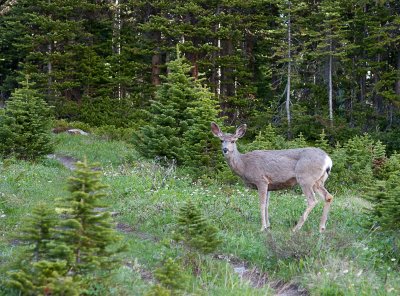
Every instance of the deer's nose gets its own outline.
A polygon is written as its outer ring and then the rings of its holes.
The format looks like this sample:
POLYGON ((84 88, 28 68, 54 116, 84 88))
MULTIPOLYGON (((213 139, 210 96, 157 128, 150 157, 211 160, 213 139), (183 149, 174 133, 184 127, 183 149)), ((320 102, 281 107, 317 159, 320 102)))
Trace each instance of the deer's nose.
POLYGON ((222 151, 224 151, 222 152, 226 154, 228 151, 228 149, 227 148, 223 148, 222 151))

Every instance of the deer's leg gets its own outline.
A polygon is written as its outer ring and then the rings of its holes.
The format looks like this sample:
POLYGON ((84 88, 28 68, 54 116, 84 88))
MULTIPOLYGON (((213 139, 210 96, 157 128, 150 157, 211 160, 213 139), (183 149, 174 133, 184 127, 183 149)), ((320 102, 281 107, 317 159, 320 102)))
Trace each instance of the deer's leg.
POLYGON ((321 234, 324 230, 325 231, 327 219, 331 204, 333 200, 333 196, 325 189, 323 185, 319 185, 321 186, 316 187, 316 190, 321 197, 325 200, 324 209, 323 207, 323 212, 320 223, 320 230, 321 234))
POLYGON ((267 191, 266 196, 266 209, 265 207, 266 222, 267 228, 270 228, 269 211, 269 203, 270 195, 270 191, 267 191))
POLYGON ((297 224, 293 229, 293 233, 294 232, 300 229, 303 225, 306 220, 307 220, 308 216, 312 210, 316 205, 318 203, 316 199, 315 201, 315 195, 313 191, 311 186, 303 186, 304 185, 301 186, 304 194, 306 195, 308 204, 306 209, 303 214, 300 218, 297 224))
POLYGON ((260 209, 262 225, 261 231, 266 231, 269 226, 269 222, 268 215, 267 211, 268 211, 269 198, 268 191, 268 185, 264 185, 264 184, 258 186, 258 191, 260 203, 260 209), (268 220, 268 225, 267 223, 268 220))

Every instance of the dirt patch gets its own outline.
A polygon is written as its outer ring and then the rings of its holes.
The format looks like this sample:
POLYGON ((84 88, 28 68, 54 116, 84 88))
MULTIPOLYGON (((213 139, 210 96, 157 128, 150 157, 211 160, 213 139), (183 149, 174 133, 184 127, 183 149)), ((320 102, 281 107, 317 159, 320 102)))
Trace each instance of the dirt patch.
POLYGON ((126 234, 132 234, 137 237, 143 240, 148 240, 154 242, 159 242, 160 240, 159 238, 151 234, 143 232, 141 232, 136 229, 128 224, 120 222, 116 224, 116 230, 126 234))
POLYGON ((263 272, 256 267, 252 267, 248 262, 232 256, 223 255, 219 254, 214 256, 215 259, 227 261, 231 265, 233 269, 239 276, 242 280, 248 282, 254 288, 262 288, 266 285, 268 285, 275 290, 274 295, 279 296, 305 296, 310 294, 298 285, 294 283, 287 283, 282 281, 270 282, 267 273, 263 272))
POLYGON ((50 154, 46 156, 50 159, 54 159, 58 161, 67 168, 71 170, 75 170, 76 167, 75 164, 78 160, 72 157, 68 156, 59 155, 55 154, 50 154))
POLYGON ((274 289, 276 293, 275 295, 278 296, 305 296, 309 295, 308 291, 298 285, 294 283, 286 283, 282 281, 278 281, 278 282, 271 283, 270 286, 274 289))

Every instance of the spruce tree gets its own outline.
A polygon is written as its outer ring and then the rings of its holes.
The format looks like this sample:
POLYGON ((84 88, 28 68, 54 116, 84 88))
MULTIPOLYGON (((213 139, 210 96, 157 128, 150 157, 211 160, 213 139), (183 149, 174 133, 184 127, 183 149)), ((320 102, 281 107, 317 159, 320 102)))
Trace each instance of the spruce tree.
POLYGON ((25 220, 18 234, 17 238, 22 244, 26 246, 22 259, 18 264, 18 268, 14 271, 9 272, 9 278, 6 283, 9 288, 16 289, 23 295, 78 295, 79 288, 77 283, 68 274, 67 260, 59 260, 53 256, 52 252, 54 236, 54 229, 57 225, 56 212, 44 205, 39 205, 32 210, 32 215, 25 220))
POLYGON ((93 169, 95 165, 89 165, 87 160, 77 163, 77 168, 72 177, 68 179, 70 195, 60 202, 60 207, 66 212, 65 217, 60 223, 60 227, 58 231, 58 239, 69 247, 73 256, 67 257, 69 269, 72 274, 77 277, 87 275, 92 273, 99 269, 108 272, 113 269, 117 259, 115 255, 121 250, 112 247, 119 239, 111 222, 109 212, 105 211, 99 211, 99 209, 104 207, 102 200, 106 195, 102 190, 107 187, 100 182, 100 172, 93 169))
POLYGON ((198 251, 205 254, 211 253, 218 247, 221 242, 218 233, 218 229, 207 220, 192 200, 188 200, 179 210, 175 240, 182 242, 193 251, 198 251))
POLYGON ((160 157, 165 157, 168 159, 176 159, 178 163, 198 168, 201 170, 207 167, 214 166, 217 162, 215 155, 217 155, 218 145, 210 132, 209 124, 218 116, 219 110, 218 103, 211 92, 201 84, 202 80, 196 80, 188 74, 191 67, 181 55, 178 47, 177 52, 177 58, 169 63, 168 67, 170 71, 168 75, 164 77, 165 81, 158 89, 156 94, 156 98, 151 105, 149 115, 151 119, 148 125, 141 128, 140 132, 136 134, 135 141, 137 147, 141 154, 149 158, 160 157))
POLYGON ((4 114, 0 114, 0 153, 3 157, 14 156, 21 159, 32 160, 43 156, 49 153, 53 150, 53 146, 51 142, 50 129, 51 122, 50 109, 46 103, 32 87, 32 83, 24 82, 21 87, 15 90, 7 104, 4 114))
POLYGON ((193 177, 200 176, 210 175, 223 163, 222 154, 219 152, 220 148, 220 143, 218 139, 214 137, 210 131, 210 122, 215 120, 220 112, 219 104, 212 93, 205 87, 202 87, 198 81, 197 86, 198 92, 197 94, 199 98, 188 107, 187 112, 188 117, 187 122, 188 129, 183 135, 183 144, 180 152, 183 164, 188 167, 190 167, 194 175, 193 177))
POLYGON ((369 223, 368 227, 374 226, 386 231, 397 231, 400 227, 400 171, 393 171, 390 175, 387 181, 378 181, 376 186, 370 188, 367 198, 372 202, 372 208, 367 210, 366 211, 369 223))
POLYGON ((184 289, 185 283, 185 277, 182 269, 180 265, 175 260, 169 257, 162 261, 161 266, 156 269, 154 273, 158 284, 152 287, 147 296, 159 296, 176 295, 180 295, 180 291, 184 289))

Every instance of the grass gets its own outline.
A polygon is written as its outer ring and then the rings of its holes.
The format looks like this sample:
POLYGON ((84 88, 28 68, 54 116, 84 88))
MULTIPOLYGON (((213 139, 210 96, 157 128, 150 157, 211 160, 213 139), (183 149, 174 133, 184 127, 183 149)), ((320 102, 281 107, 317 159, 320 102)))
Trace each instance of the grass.
MULTIPOLYGON (((304 197, 292 191, 273 193, 270 204, 270 217, 272 229, 267 233, 261 233, 257 194, 239 184, 229 186, 213 182, 205 184, 193 182, 174 167, 165 168, 154 162, 142 161, 133 148, 125 143, 100 140, 93 137, 60 134, 55 137, 57 143, 56 154, 69 156, 79 160, 87 157, 90 162, 99 162, 103 173, 103 182, 108 185, 106 201, 111 210, 119 213, 116 218, 128 249, 124 256, 123 264, 113 276, 96 289, 95 295, 144 295, 154 283, 153 273, 165 254, 179 255, 179 250, 167 246, 175 227, 177 211, 186 200, 192 199, 202 208, 203 212, 220 230, 223 243, 217 252, 218 256, 202 256, 197 265, 197 274, 193 274, 193 266, 182 264, 187 275, 186 293, 194 295, 273 295, 273 290, 268 284, 262 287, 255 287, 245 280, 241 280, 232 263, 217 258, 231 258, 268 275, 268 283, 285 282, 294 282, 303 287, 312 295, 400 295, 399 263, 392 256, 393 249, 389 238, 362 228, 362 211, 369 203, 353 194, 336 194, 331 210, 326 233, 321 235, 317 232, 322 211, 322 202, 316 207, 300 232, 292 234, 290 230, 295 224, 305 208, 304 197)), ((6 278, 6 272, 18 252, 18 248, 13 242, 13 234, 23 219, 35 205, 42 202, 52 204, 56 198, 66 194, 66 179, 72 173, 54 160, 46 159, 37 163, 29 163, 13 160, 4 161, 0 167, 0 282, 6 278)))

